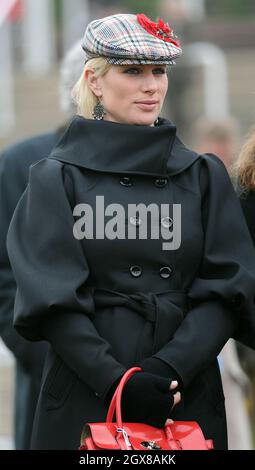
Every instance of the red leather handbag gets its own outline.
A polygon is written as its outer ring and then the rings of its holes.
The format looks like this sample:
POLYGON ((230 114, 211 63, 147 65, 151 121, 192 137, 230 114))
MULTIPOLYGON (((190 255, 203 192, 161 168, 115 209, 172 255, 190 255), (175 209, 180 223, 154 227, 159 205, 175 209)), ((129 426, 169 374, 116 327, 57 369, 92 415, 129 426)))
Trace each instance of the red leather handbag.
POLYGON ((124 386, 130 377, 135 373, 141 371, 141 368, 135 367, 128 370, 123 376, 116 390, 109 407, 107 415, 106 422, 86 423, 82 432, 80 450, 137 450, 141 451, 162 450, 213 450, 213 441, 205 439, 202 431, 198 423, 191 421, 176 421, 166 425, 160 429, 146 424, 138 423, 123 423, 121 413, 121 397, 124 386), (113 422, 113 417, 115 410, 117 423, 113 422))

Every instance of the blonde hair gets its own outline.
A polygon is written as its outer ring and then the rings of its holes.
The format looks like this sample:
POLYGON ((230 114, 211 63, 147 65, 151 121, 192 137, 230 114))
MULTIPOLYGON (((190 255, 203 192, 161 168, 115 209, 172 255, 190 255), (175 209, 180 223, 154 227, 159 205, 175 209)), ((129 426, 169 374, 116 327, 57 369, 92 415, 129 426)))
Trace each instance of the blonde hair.
POLYGON ((96 77, 103 76, 109 70, 111 66, 104 57, 98 57, 89 60, 86 64, 81 75, 79 79, 73 88, 71 93, 73 101, 77 107, 77 113, 83 117, 89 119, 93 119, 92 113, 96 104, 97 104, 98 100, 96 96, 92 91, 89 86, 87 81, 85 78, 85 74, 86 70, 93 70, 96 77))
POLYGON ((246 140, 242 148, 236 163, 234 166, 233 173, 235 178, 238 182, 240 189, 244 192, 251 190, 255 190, 255 125, 250 131, 246 140))

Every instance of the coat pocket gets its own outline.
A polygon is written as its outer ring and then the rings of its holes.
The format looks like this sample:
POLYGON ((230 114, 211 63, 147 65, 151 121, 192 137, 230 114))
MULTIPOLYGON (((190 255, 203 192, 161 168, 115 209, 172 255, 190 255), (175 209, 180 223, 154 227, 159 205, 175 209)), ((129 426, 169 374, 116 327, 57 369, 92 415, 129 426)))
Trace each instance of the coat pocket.
POLYGON ((58 408, 63 406, 71 391, 71 390, 78 378, 74 372, 68 367, 66 365, 59 356, 56 356, 52 366, 49 371, 43 388, 43 392, 45 396, 46 400, 46 409, 49 410, 58 408))

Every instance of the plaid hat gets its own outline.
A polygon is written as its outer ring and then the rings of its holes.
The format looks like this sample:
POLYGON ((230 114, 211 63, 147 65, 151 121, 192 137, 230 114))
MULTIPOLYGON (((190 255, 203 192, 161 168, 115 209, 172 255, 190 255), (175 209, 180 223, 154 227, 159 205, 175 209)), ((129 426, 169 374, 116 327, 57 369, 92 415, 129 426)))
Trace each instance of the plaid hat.
POLYGON ((86 54, 86 61, 92 58, 99 57, 103 57, 107 58, 108 63, 117 65, 140 64, 175 64, 174 59, 180 56, 182 52, 180 45, 171 28, 161 19, 156 23, 151 20, 143 14, 117 14, 91 21, 87 27, 82 43, 82 47, 86 54))

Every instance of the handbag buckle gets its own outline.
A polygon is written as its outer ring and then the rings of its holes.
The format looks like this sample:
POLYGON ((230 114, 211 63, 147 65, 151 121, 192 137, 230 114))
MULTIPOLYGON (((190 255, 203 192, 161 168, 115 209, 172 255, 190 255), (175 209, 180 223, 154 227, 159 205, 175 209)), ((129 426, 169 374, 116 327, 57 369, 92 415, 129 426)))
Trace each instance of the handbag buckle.
POLYGON ((125 443, 127 447, 128 449, 128 447, 132 447, 131 443, 130 443, 128 435, 126 431, 122 428, 117 428, 117 432, 121 432, 123 435, 125 443))
POLYGON ((159 450, 162 448, 154 441, 143 441, 142 443, 141 441, 141 446, 151 450, 159 450))

